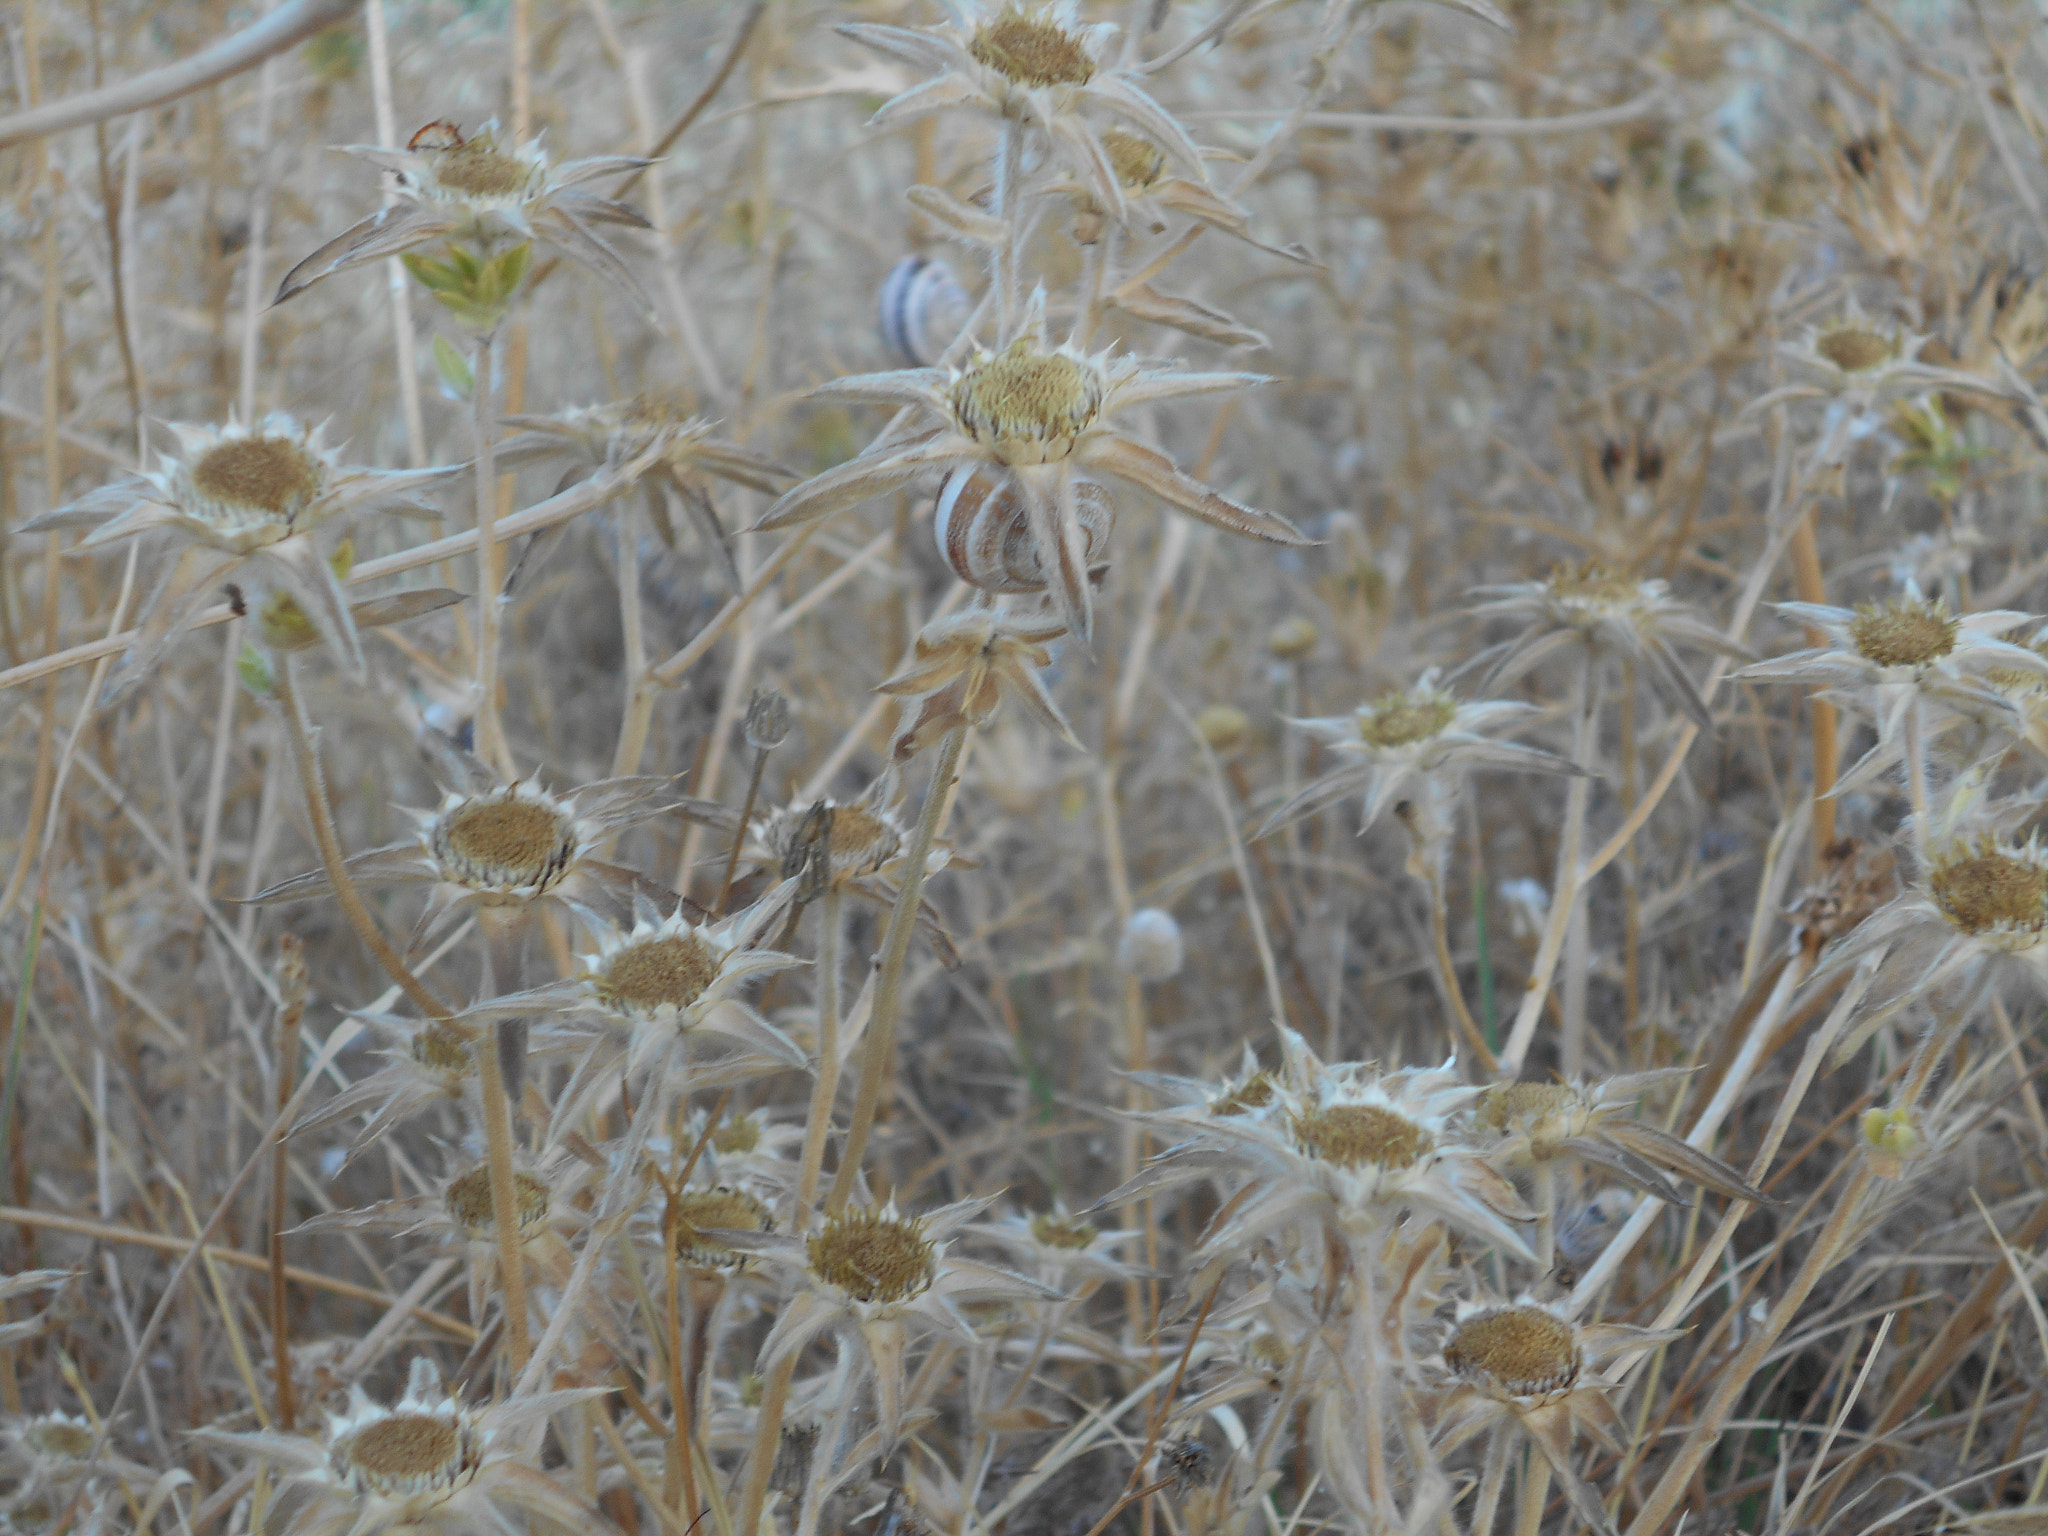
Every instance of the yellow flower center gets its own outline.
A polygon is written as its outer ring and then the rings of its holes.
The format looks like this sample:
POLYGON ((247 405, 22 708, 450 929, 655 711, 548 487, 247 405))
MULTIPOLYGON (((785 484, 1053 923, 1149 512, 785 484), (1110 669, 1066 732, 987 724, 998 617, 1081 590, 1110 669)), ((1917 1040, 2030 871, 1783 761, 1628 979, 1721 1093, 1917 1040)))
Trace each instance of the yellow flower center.
POLYGON ((1031 1233, 1037 1241, 1049 1247, 1066 1250, 1079 1250, 1087 1248, 1098 1235, 1097 1229, 1089 1223, 1070 1217, 1048 1212, 1035 1215, 1031 1222, 1031 1233))
POLYGON ((452 1415, 396 1411, 343 1436, 330 1448, 334 1468, 357 1490, 392 1497, 452 1487, 478 1466, 481 1451, 460 1421, 452 1415))
POLYGON ((1101 142, 1117 178, 1126 188, 1142 193, 1156 182, 1164 170, 1165 158, 1163 151, 1145 138, 1111 127, 1101 133, 1101 142))
POLYGON ((432 1021, 416 1035, 411 1042, 410 1055, 417 1065, 432 1071, 468 1076, 476 1070, 469 1043, 458 1031, 439 1021, 432 1021))
POLYGON ((834 1218, 807 1242, 809 1269, 815 1278, 840 1288, 860 1302, 889 1304, 908 1301, 928 1290, 935 1276, 935 1249, 923 1235, 922 1222, 862 1209, 834 1218))
POLYGON ((1093 370, 1065 352, 1042 352, 1021 337, 1000 353, 979 353, 953 389, 953 410, 962 429, 1006 464, 1044 463, 1066 458, 1099 412, 1102 395, 1100 379, 1093 370))
POLYGON ((1095 62, 1081 42, 1053 23, 1014 7, 1005 10, 997 19, 978 28, 969 44, 969 53, 978 62, 1015 83, 1034 87, 1087 84, 1095 72, 1095 62))
MULTIPOLYGON (((452 1221, 469 1241, 490 1241, 496 1236, 488 1164, 482 1164, 450 1181, 444 1190, 444 1207, 452 1221)), ((550 1210, 550 1189, 540 1178, 522 1170, 515 1170, 513 1178, 517 1224, 523 1235, 546 1221, 550 1210)))
POLYGON ((1951 924, 1966 934, 1978 935, 2002 928, 2038 933, 2048 926, 2048 870, 1987 845, 1972 856, 1940 862, 1929 875, 1929 889, 1936 905, 1951 924))
POLYGON ((96 1437, 90 1425, 55 1416, 30 1422, 23 1432, 23 1440, 32 1451, 45 1458, 74 1460, 84 1458, 91 1453, 96 1437))
POLYGON ((827 846, 835 862, 873 867, 893 856, 899 839, 894 829, 881 819, 858 806, 835 806, 827 846))
POLYGON ((677 1202, 675 1210, 675 1241, 677 1258, 687 1267, 704 1270, 732 1270, 746 1262, 744 1254, 703 1234, 714 1230, 765 1231, 769 1224, 769 1211, 762 1202, 744 1190, 721 1186, 713 1189, 688 1191, 677 1202))
POLYGON ((1350 1104, 1300 1112, 1293 1118, 1292 1129, 1296 1143, 1304 1153, 1347 1170, 1368 1164, 1392 1170, 1409 1168, 1432 1150, 1433 1142, 1426 1128, 1387 1108, 1366 1104, 1350 1104))
POLYGON ((1360 713, 1358 724, 1359 735, 1370 747, 1392 749, 1432 739, 1448 727, 1455 716, 1458 705, 1450 695, 1432 690, 1413 693, 1393 693, 1367 706, 1360 713))
POLYGON ((1845 325, 1822 334, 1814 343, 1815 351, 1828 362, 1845 373, 1858 373, 1875 368, 1893 359, 1897 352, 1897 339, 1854 325, 1845 325))
POLYGON ((498 150, 489 138, 480 138, 439 153, 434 166, 434 175, 441 187, 461 195, 476 198, 506 198, 519 196, 527 189, 533 170, 532 164, 498 150))
POLYGON ((1953 652, 1960 621, 1948 614, 1943 604, 1901 598, 1883 605, 1867 604, 1858 606, 1849 627, 1851 641, 1864 658, 1880 666, 1915 666, 1937 661, 1953 652))
POLYGON ((597 982, 597 990, 606 1002, 627 1008, 652 1011, 665 1007, 684 1009, 697 1002, 719 974, 719 957, 695 934, 677 934, 626 945, 607 962, 597 982))
POLYGON ((1640 585, 1632 579, 1614 571, 1598 560, 1589 560, 1581 563, 1561 565, 1552 570, 1548 583, 1550 594, 1558 602, 1572 606, 1623 606, 1640 596, 1640 585))
POLYGON ((1261 1070, 1251 1074, 1241 1083, 1228 1086, 1223 1093, 1209 1102, 1208 1111, 1212 1116, 1227 1117, 1241 1115, 1266 1106, 1275 1098, 1277 1091, 1272 1075, 1268 1071, 1261 1070))
POLYGON ((297 441, 280 437, 253 436, 225 440, 203 454, 189 469, 192 488, 208 500, 242 516, 253 514, 289 524, 322 492, 325 478, 324 466, 297 441))
POLYGON ((563 876, 576 854, 576 839, 568 819, 552 807, 522 797, 475 799, 456 807, 436 827, 435 847, 454 882, 479 889, 545 891, 563 876))
POLYGON ((1567 1390, 1577 1381, 1583 1359, 1572 1326, 1539 1306, 1515 1305, 1481 1311, 1459 1325, 1443 1352, 1446 1364, 1455 1372, 1519 1397, 1537 1396, 1567 1390))

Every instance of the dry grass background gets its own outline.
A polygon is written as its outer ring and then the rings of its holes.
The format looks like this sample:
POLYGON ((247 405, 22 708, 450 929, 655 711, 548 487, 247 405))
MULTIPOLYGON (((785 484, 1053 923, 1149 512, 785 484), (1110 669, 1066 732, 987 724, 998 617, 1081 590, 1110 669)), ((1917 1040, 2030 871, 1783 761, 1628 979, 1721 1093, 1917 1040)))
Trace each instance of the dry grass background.
MULTIPOLYGON (((875 108, 931 72, 834 29, 944 23, 935 3, 374 0, 262 64, 141 111, 0 145, 0 995, 6 996, 0 1522, 17 1531, 735 1530, 1166 1531, 1926 1531, 2048 1522, 2041 1002, 2048 880, 2032 847, 2048 713, 2030 612, 2048 605, 2044 62, 2032 8, 1559 0, 1548 4, 1096 3, 1111 63, 1173 58, 1142 83, 1193 137, 1252 240, 1140 199, 1124 226, 1039 122, 956 108, 870 127, 875 108), (286 1133, 347 1085, 413 1061, 423 996, 463 1007, 576 973, 596 931, 576 910, 477 907, 394 976, 361 925, 406 948, 419 886, 261 906, 245 899, 321 862, 321 822, 350 854, 411 838, 457 740, 559 793, 623 772, 675 778, 594 852, 715 910, 737 814, 836 800, 839 849, 917 705, 878 692, 935 617, 980 611, 932 541, 936 471, 803 526, 750 533, 774 497, 914 422, 814 388, 892 367, 878 296, 906 256, 947 263, 994 345, 1042 285, 1056 341, 1077 317, 1116 356, 1269 382, 1122 410, 1115 424, 1237 502, 1287 517, 1313 544, 1243 540, 1122 484, 1091 637, 1022 656, 994 718, 928 733, 895 788, 953 852, 924 892, 947 935, 880 966, 901 860, 871 897, 755 837, 738 867, 741 944, 802 959, 742 993, 803 1063, 757 1064, 672 1021, 639 1025, 631 1064, 534 1004, 523 1099, 503 1122, 489 1017, 456 1026, 484 1044, 350 1161, 360 1116, 286 1133), (286 270, 380 204, 376 167, 330 150, 489 121, 561 159, 664 151, 617 189, 653 227, 602 226, 652 308, 544 243, 494 331, 500 393, 482 429, 661 391, 788 475, 706 481, 735 570, 679 496, 659 530, 631 479, 644 438, 566 476, 567 459, 435 481, 421 509, 349 517, 358 596, 447 587, 467 599, 362 635, 363 679, 219 609, 111 702, 100 693, 175 532, 92 550, 23 523, 181 450, 166 426, 288 413, 382 470, 473 463, 475 333, 393 262, 356 267, 268 308, 286 270), (1660 1173, 1560 1132, 1448 1083, 1605 1081, 1614 1087, 1598 1122, 1673 1173, 1691 1206, 1642 1199, 1660 1173), (1534 706, 1486 729, 1584 765, 1573 778, 1432 749, 1434 693, 1396 719, 1383 702, 1430 672, 1461 699, 1534 706), (941 1256, 830 1266, 814 1244, 886 1195, 905 1216, 992 1197, 941 1256), (745 1190, 809 1269, 677 1240, 683 1191, 745 1190), (1359 756, 1414 768, 1362 835, 1355 792, 1257 837, 1277 806, 1359 756), (596 504, 479 562, 466 532, 575 488, 596 504), (1316 1138, 1362 1105, 1422 1129, 1427 1157, 1316 1138), (911 186, 938 188, 1015 254, 1007 280, 911 186), (489 1220, 515 1163, 551 1203, 513 1242, 489 1220), (1089 1213, 1093 1258, 1017 1232, 1048 1211, 1089 1213), (1534 1329, 1512 1361, 1457 1330, 1488 1314, 1534 1329), (1891 601, 1826 631, 1771 604, 1891 601), (849 1316, 794 1354, 763 1349, 824 1306, 849 1316), (1065 744, 1016 697, 1036 676, 1081 744, 1065 744), (1252 1049, 1263 1108, 1217 1101, 1252 1049), (786 736, 763 752, 757 690, 787 701, 786 736), (1833 663, 1730 676, 1815 643, 1833 663), (874 1097, 861 1191, 843 1153, 874 1097), (1945 617, 1998 610, 1987 649, 1945 617), (1158 1153, 1141 1198, 1096 1204, 1158 1153), (828 1188, 799 1169, 808 1117, 828 1188), (309 721, 326 793, 294 756, 309 721), (825 1030, 845 1071, 815 1091, 825 1030)), ((256 19, 225 4, 19 1, 3 13, 6 114, 155 70, 256 19)), ((1064 24, 991 5, 965 29, 1064 24)))

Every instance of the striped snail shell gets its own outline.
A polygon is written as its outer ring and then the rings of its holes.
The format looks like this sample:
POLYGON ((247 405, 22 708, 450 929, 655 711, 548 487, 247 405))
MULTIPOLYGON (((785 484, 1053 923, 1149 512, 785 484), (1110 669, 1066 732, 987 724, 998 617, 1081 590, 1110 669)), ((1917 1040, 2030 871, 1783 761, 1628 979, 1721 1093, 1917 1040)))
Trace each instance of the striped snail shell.
MULTIPOLYGON (((952 470, 941 487, 934 514, 934 534, 940 552, 957 576, 972 586, 994 593, 1027 593, 1043 591, 1048 584, 1047 565, 1032 537, 1023 502, 1009 477, 996 478, 979 468, 965 467, 952 470)), ((1087 563, 1092 571, 1105 563, 1115 515, 1112 500, 1103 486, 1083 478, 1075 483, 1075 499, 1087 563)))
POLYGON ((882 341, 905 367, 925 367, 933 365, 967 322, 973 304, 945 263, 921 256, 907 256, 892 268, 881 289, 878 320, 882 341))

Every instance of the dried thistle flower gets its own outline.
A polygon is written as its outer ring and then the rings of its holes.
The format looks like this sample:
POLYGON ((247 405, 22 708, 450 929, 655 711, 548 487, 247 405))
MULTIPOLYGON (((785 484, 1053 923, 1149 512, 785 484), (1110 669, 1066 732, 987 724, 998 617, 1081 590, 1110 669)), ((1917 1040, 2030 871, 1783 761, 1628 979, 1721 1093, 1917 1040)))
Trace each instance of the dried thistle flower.
POLYGON ((1547 1306, 1526 1300, 1509 1304, 1461 1305, 1456 1325, 1443 1345, 1441 1360, 1446 1382, 1437 1402, 1435 1438, 1439 1451, 1446 1454, 1487 1430, 1511 1426, 1525 1434, 1547 1462, 1577 1516, 1597 1532, 1612 1536, 1613 1527, 1598 1493, 1576 1472, 1570 1453, 1576 1430, 1583 1428, 1608 1449, 1619 1454, 1628 1431, 1605 1393, 1615 1384, 1591 1369, 1618 1351, 1644 1348, 1682 1336, 1679 1331, 1655 1331, 1614 1324, 1579 1324, 1547 1306))
POLYGON ((1941 598, 1928 600, 1910 583, 1903 593, 1880 603, 1864 603, 1852 609, 1806 603, 1779 604, 1779 612, 1825 636, 1824 644, 1747 666, 1735 675, 1741 678, 1809 684, 1839 690, 1843 700, 1871 716, 1878 738, 1870 752, 1844 772, 1840 781, 1847 789, 1863 784, 1900 757, 1905 716, 1917 704, 2001 720, 2017 735, 2023 729, 2017 709, 1992 681, 1992 673, 2048 679, 2048 656, 1996 637, 2032 620, 2027 613, 1993 610, 1957 616, 1941 598))
POLYGON ((1430 832, 1446 832, 1467 773, 1492 769, 1574 776, 1583 770, 1551 752, 1494 740, 1492 734, 1524 724, 1541 712, 1534 706, 1510 701, 1463 702, 1438 684, 1432 668, 1411 686, 1379 696, 1346 715, 1294 720, 1289 723, 1333 748, 1338 764, 1300 789, 1261 824, 1259 836, 1356 794, 1363 798, 1360 832, 1370 828, 1395 802, 1406 800, 1416 805, 1417 824, 1430 832))
POLYGON ((1074 0, 1029 3, 956 0, 949 23, 919 29, 863 24, 841 26, 840 32, 864 45, 933 74, 885 103, 872 118, 878 124, 906 121, 956 107, 968 107, 1030 125, 1045 134, 1052 152, 1080 178, 1100 203, 1121 218, 1126 216, 1125 190, 1104 134, 1091 113, 1120 118, 1146 135, 1198 186, 1206 182, 1199 151, 1181 125, 1145 91, 1139 71, 1108 62, 1118 28, 1103 24, 1081 25, 1074 0))
POLYGON ((907 761, 954 729, 980 726, 992 719, 1006 697, 1016 697, 1038 721, 1077 749, 1080 745, 1038 674, 1052 661, 1049 643, 1066 632, 1066 622, 980 607, 927 624, 915 639, 912 660, 900 671, 876 687, 878 692, 920 698, 919 713, 894 745, 895 761, 907 761))
POLYGON ((567 410, 557 415, 515 415, 504 418, 507 425, 525 429, 497 446, 496 461, 501 470, 566 456, 579 461, 585 472, 618 471, 653 451, 656 457, 642 478, 646 512, 665 546, 675 548, 677 540, 671 509, 678 504, 692 517, 734 591, 741 587, 724 526, 711 495, 709 481, 716 477, 773 496, 794 477, 792 472, 713 434, 713 424, 690 409, 686 401, 674 392, 647 391, 625 400, 567 410))
POLYGON ((855 1205, 815 1227, 808 1236, 726 1231, 719 1238, 792 1274, 801 1288, 786 1300, 762 1349, 758 1370, 766 1374, 829 1328, 857 1348, 874 1393, 884 1444, 893 1443, 901 1428, 905 1353, 911 1325, 971 1339, 972 1331, 955 1307, 962 1301, 1054 1300, 1060 1293, 1031 1280, 950 1253, 950 1239, 991 1203, 985 1199, 958 1202, 921 1215, 904 1215, 892 1201, 882 1205, 855 1205))
POLYGON ((381 1052, 388 1064, 346 1088, 300 1120, 294 1133, 303 1135, 366 1112, 370 1118, 351 1141, 343 1167, 354 1160, 390 1130, 437 1103, 474 1103, 479 1075, 474 1042, 467 1028, 440 1020, 419 1020, 374 1013, 352 1015, 388 1043, 381 1052))
POLYGON ((291 1528, 304 1536, 442 1536, 484 1528, 503 1529, 515 1513, 578 1530, 607 1530, 611 1525, 597 1510, 534 1467, 536 1444, 549 1416, 609 1389, 576 1389, 511 1397, 481 1409, 469 1408, 447 1394, 433 1361, 417 1355, 410 1364, 406 1393, 389 1408, 373 1404, 359 1387, 351 1389, 350 1407, 317 1435, 199 1431, 208 1442, 270 1462, 313 1491, 291 1528))
POLYGON ((1255 374, 1187 373, 1047 344, 1041 294, 1020 335, 999 351, 978 350, 964 367, 915 369, 843 378, 813 391, 813 398, 866 401, 922 409, 943 423, 902 439, 887 440, 783 494, 755 527, 779 530, 814 520, 907 483, 926 471, 979 466, 1009 480, 1022 498, 1042 569, 1055 574, 1048 588, 1066 626, 1085 640, 1092 632, 1092 602, 1085 537, 1078 514, 1076 489, 1083 475, 1123 482, 1215 527, 1279 544, 1311 542, 1283 518, 1231 502, 1109 422, 1115 412, 1139 405, 1235 389, 1261 382, 1255 374))
POLYGON ((1532 1219, 1510 1186, 1462 1137, 1453 1117, 1480 1091, 1460 1083, 1451 1067, 1383 1071, 1365 1063, 1324 1064, 1298 1034, 1280 1029, 1285 1063, 1257 1095, 1265 1101, 1253 1107, 1243 1095, 1256 1076, 1235 1087, 1235 1103, 1219 1092, 1202 1115, 1189 1108, 1134 1117, 1179 1139, 1110 1199, 1126 1201, 1152 1189, 1226 1171, 1245 1176, 1228 1215, 1207 1233, 1202 1255, 1237 1254, 1265 1235, 1308 1222, 1326 1227, 1364 1257, 1404 1208, 1424 1211, 1527 1262, 1534 1255, 1515 1224, 1532 1219))
POLYGON ((1648 1087, 1685 1076, 1683 1069, 1669 1069, 1618 1076, 1584 1084, 1522 1082, 1494 1085, 1483 1092, 1472 1109, 1473 1126, 1483 1135, 1496 1138, 1491 1154, 1498 1165, 1508 1167, 1570 1155, 1611 1174, 1638 1191, 1680 1206, 1687 1203, 1660 1171, 1667 1170, 1728 1198, 1768 1204, 1770 1199, 1723 1162, 1633 1115, 1638 1100, 1648 1087))
POLYGON ((344 146, 345 151, 392 173, 399 199, 318 247, 283 276, 274 303, 281 303, 329 276, 446 238, 473 243, 485 250, 502 241, 537 241, 597 273, 652 313, 654 304, 613 247, 594 230, 594 225, 650 226, 637 209, 587 190, 584 183, 644 167, 649 161, 608 155, 554 164, 537 138, 515 146, 503 143, 495 118, 469 137, 445 120, 426 125, 402 152, 369 145, 344 146))
POLYGON ((232 582, 243 590, 245 606, 261 610, 274 592, 290 596, 353 679, 364 677, 363 658, 350 605, 315 531, 368 506, 425 509, 421 493, 456 470, 390 471, 345 466, 323 441, 324 427, 306 428, 289 415, 274 412, 252 427, 231 418, 222 426, 172 424, 178 452, 160 454, 158 469, 109 485, 21 525, 20 533, 90 528, 77 548, 82 552, 161 530, 173 536, 169 549, 141 569, 147 586, 135 637, 107 685, 102 701, 117 699, 143 679, 216 594, 232 582))
POLYGON ((1498 657, 1487 682, 1496 687, 1526 673, 1553 654, 1575 644, 1635 660, 1644 670, 1651 689, 1669 707, 1684 711, 1704 732, 1712 729, 1712 715, 1677 653, 1682 647, 1738 657, 1745 653, 1719 632, 1694 616, 1689 606, 1671 596, 1666 581, 1629 576, 1595 560, 1556 566, 1545 580, 1478 589, 1476 595, 1488 599, 1471 610, 1475 616, 1509 618, 1524 622, 1521 633, 1487 653, 1498 657))
MULTIPOLYGON (((409 944, 416 951, 473 909, 517 918, 541 902, 558 903, 603 923, 635 912, 635 899, 671 908, 680 899, 654 881, 594 856, 609 834, 674 806, 670 780, 655 775, 596 781, 562 796, 551 793, 529 778, 505 784, 478 760, 443 741, 434 759, 445 790, 434 810, 406 809, 419 826, 415 839, 354 855, 345 865, 352 881, 364 886, 425 883, 434 887, 409 944)), ((262 904, 302 900, 330 890, 325 871, 312 871, 270 887, 251 899, 262 904)))

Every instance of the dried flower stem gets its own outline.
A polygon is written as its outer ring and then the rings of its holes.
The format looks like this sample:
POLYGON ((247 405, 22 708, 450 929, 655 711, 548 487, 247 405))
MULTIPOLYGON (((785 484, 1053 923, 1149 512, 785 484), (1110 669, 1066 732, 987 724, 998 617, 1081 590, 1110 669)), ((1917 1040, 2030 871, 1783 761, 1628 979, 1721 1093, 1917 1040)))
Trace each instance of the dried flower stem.
POLYGON ((777 1363, 768 1376, 757 1413, 754 1439, 746 1464, 746 1477, 740 1503, 740 1516, 733 1529, 742 1536, 754 1536, 758 1532, 769 1479, 780 1441, 782 1422, 799 1351, 790 1351, 777 1363))
MULTIPOLYGON (((1816 869, 1835 840, 1836 805, 1832 795, 1839 764, 1838 721, 1836 707, 1810 692, 1808 698, 1812 747, 1812 842, 1816 869)), ((1811 506, 1798 520, 1788 549, 1801 602, 1826 604, 1826 589, 1814 528, 1815 510, 1811 506)), ((1816 631, 1808 630, 1808 645, 1820 645, 1824 640, 1816 631)))
POLYGON ((1505 1484, 1514 1440, 1513 1433, 1507 1425, 1500 1425, 1490 1432, 1484 1455, 1481 1478, 1472 1515, 1467 1528, 1468 1536, 1490 1536, 1497 1521, 1498 1510, 1505 1484))
POLYGON ((841 1020, 841 980, 844 919, 842 890, 836 883, 828 885, 820 906, 820 941, 817 961, 818 1069, 807 1116, 800 1168, 795 1219, 807 1221, 816 1197, 840 1073, 839 1031, 841 1020))
POLYGON ((284 1110, 293 1095, 306 1001, 307 978, 302 945, 296 936, 287 934, 279 941, 282 954, 278 978, 282 1000, 277 1019, 274 1110, 278 1129, 273 1138, 268 1241, 269 1272, 268 1305, 275 1373, 275 1407, 278 1426, 288 1433, 296 1426, 296 1408, 293 1391, 284 1251, 284 1231, 288 1213, 289 1158, 284 1110))
POLYGON ((837 1216, 845 1207, 857 1178, 871 1128, 885 1089, 899 1013, 902 976, 921 905, 928 861, 939 823, 950 801, 950 791, 969 729, 960 725, 947 733, 941 743, 919 821, 905 857, 900 889, 886 928, 872 1007, 865 1037, 861 1079, 837 1171, 826 1202, 827 1215, 837 1216))
POLYGON ((478 755, 509 779, 517 773, 504 734, 498 698, 505 552, 493 532, 498 516, 498 476, 494 467, 497 426, 495 407, 495 331, 476 338, 472 391, 476 537, 478 550, 475 734, 478 755))
POLYGON ((756 803, 766 764, 772 749, 753 748, 753 756, 747 788, 716 897, 710 910, 721 916, 725 913, 736 871, 756 803))
POLYGON ((1531 1445, 1526 1450, 1520 1481, 1515 1536, 1539 1536, 1551 1478, 1550 1462, 1531 1445))

